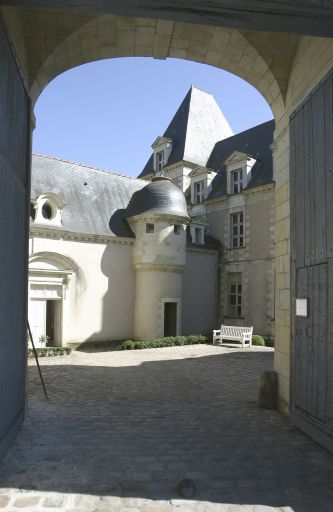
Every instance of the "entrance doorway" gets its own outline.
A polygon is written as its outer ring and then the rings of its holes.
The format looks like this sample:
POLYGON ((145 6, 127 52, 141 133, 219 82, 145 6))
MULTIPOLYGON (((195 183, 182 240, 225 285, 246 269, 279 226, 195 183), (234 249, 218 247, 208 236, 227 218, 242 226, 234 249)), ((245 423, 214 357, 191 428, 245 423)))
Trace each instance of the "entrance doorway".
POLYGON ((177 308, 178 304, 175 302, 165 302, 164 305, 164 336, 176 336, 177 334, 177 308))
POLYGON ((45 346, 44 337, 48 337, 47 346, 61 346, 61 300, 31 300, 29 304, 29 320, 32 333, 36 346, 45 346))

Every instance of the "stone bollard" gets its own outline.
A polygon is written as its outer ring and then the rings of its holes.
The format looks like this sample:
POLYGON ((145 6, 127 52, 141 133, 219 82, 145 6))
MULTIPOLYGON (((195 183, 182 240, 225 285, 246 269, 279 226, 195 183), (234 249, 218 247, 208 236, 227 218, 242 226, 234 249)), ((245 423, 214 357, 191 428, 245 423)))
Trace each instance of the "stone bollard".
POLYGON ((260 379, 260 383, 258 397, 258 407, 266 409, 276 409, 278 405, 278 379, 277 372, 273 371, 266 371, 262 373, 260 379))

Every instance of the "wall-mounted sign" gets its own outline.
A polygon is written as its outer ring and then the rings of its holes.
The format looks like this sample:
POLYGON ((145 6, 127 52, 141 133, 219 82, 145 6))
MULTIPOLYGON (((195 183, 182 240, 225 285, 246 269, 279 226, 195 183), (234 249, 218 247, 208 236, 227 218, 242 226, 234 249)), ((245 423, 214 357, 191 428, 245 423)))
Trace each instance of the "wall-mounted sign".
POLYGON ((306 298, 296 298, 296 316, 303 317, 307 317, 308 315, 308 299, 306 298))

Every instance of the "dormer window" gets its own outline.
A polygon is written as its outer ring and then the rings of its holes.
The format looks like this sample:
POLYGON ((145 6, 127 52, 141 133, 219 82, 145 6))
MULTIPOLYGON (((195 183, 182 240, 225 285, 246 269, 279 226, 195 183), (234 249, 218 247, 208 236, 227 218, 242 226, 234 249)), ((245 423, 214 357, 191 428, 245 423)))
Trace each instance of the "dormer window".
POLYGON ((48 220, 52 219, 53 215, 52 207, 48 201, 44 202, 44 203, 42 207, 42 214, 43 218, 48 220))
POLYGON ((240 193, 243 189, 243 169, 237 169, 237 170, 231 172, 231 182, 232 194, 236 194, 240 193))
POLYGON ((160 172, 163 170, 164 164, 164 151, 160 151, 156 153, 156 172, 160 172))
POLYGON ((190 172, 189 177, 191 180, 191 204, 196 205, 202 204, 209 195, 212 189, 212 183, 217 173, 211 169, 201 166, 197 166, 190 172))
POLYGON ((39 196, 32 204, 31 213, 31 217, 35 224, 41 224, 62 227, 61 214, 61 210, 63 209, 64 205, 62 201, 56 194, 52 193, 47 193, 39 196))
POLYGON ((250 182, 252 178, 252 167, 255 165, 256 161, 251 155, 243 153, 238 151, 234 151, 224 162, 227 170, 227 193, 231 195, 238 194, 242 192, 242 190, 246 188, 250 182))
POLYGON ((162 174, 163 168, 167 165, 168 159, 172 150, 172 140, 165 137, 158 137, 152 145, 152 148, 154 152, 153 159, 153 165, 155 173, 162 174))
POLYGON ((195 184, 194 185, 194 202, 195 204, 199 204, 203 202, 204 198, 205 184, 204 180, 193 183, 195 184))

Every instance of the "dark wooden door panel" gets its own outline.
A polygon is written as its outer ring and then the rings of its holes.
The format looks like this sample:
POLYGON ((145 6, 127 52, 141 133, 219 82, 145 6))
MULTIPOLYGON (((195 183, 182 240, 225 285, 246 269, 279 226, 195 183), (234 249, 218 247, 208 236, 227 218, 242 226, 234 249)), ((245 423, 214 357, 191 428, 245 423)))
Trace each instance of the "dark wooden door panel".
POLYGON ((290 119, 290 163, 291 185, 291 246, 292 268, 292 398, 292 416, 299 425, 331 449, 333 445, 333 223, 333 74, 332 72, 307 98, 290 119), (297 316, 295 309, 296 298, 306 298, 308 306, 307 316, 297 316))
POLYGON ((322 264, 297 270, 296 285, 296 294, 298 298, 309 297, 309 312, 308 317, 296 317, 295 348, 296 387, 295 406, 322 422, 326 423, 327 387, 327 290, 328 273, 326 264, 322 264))

